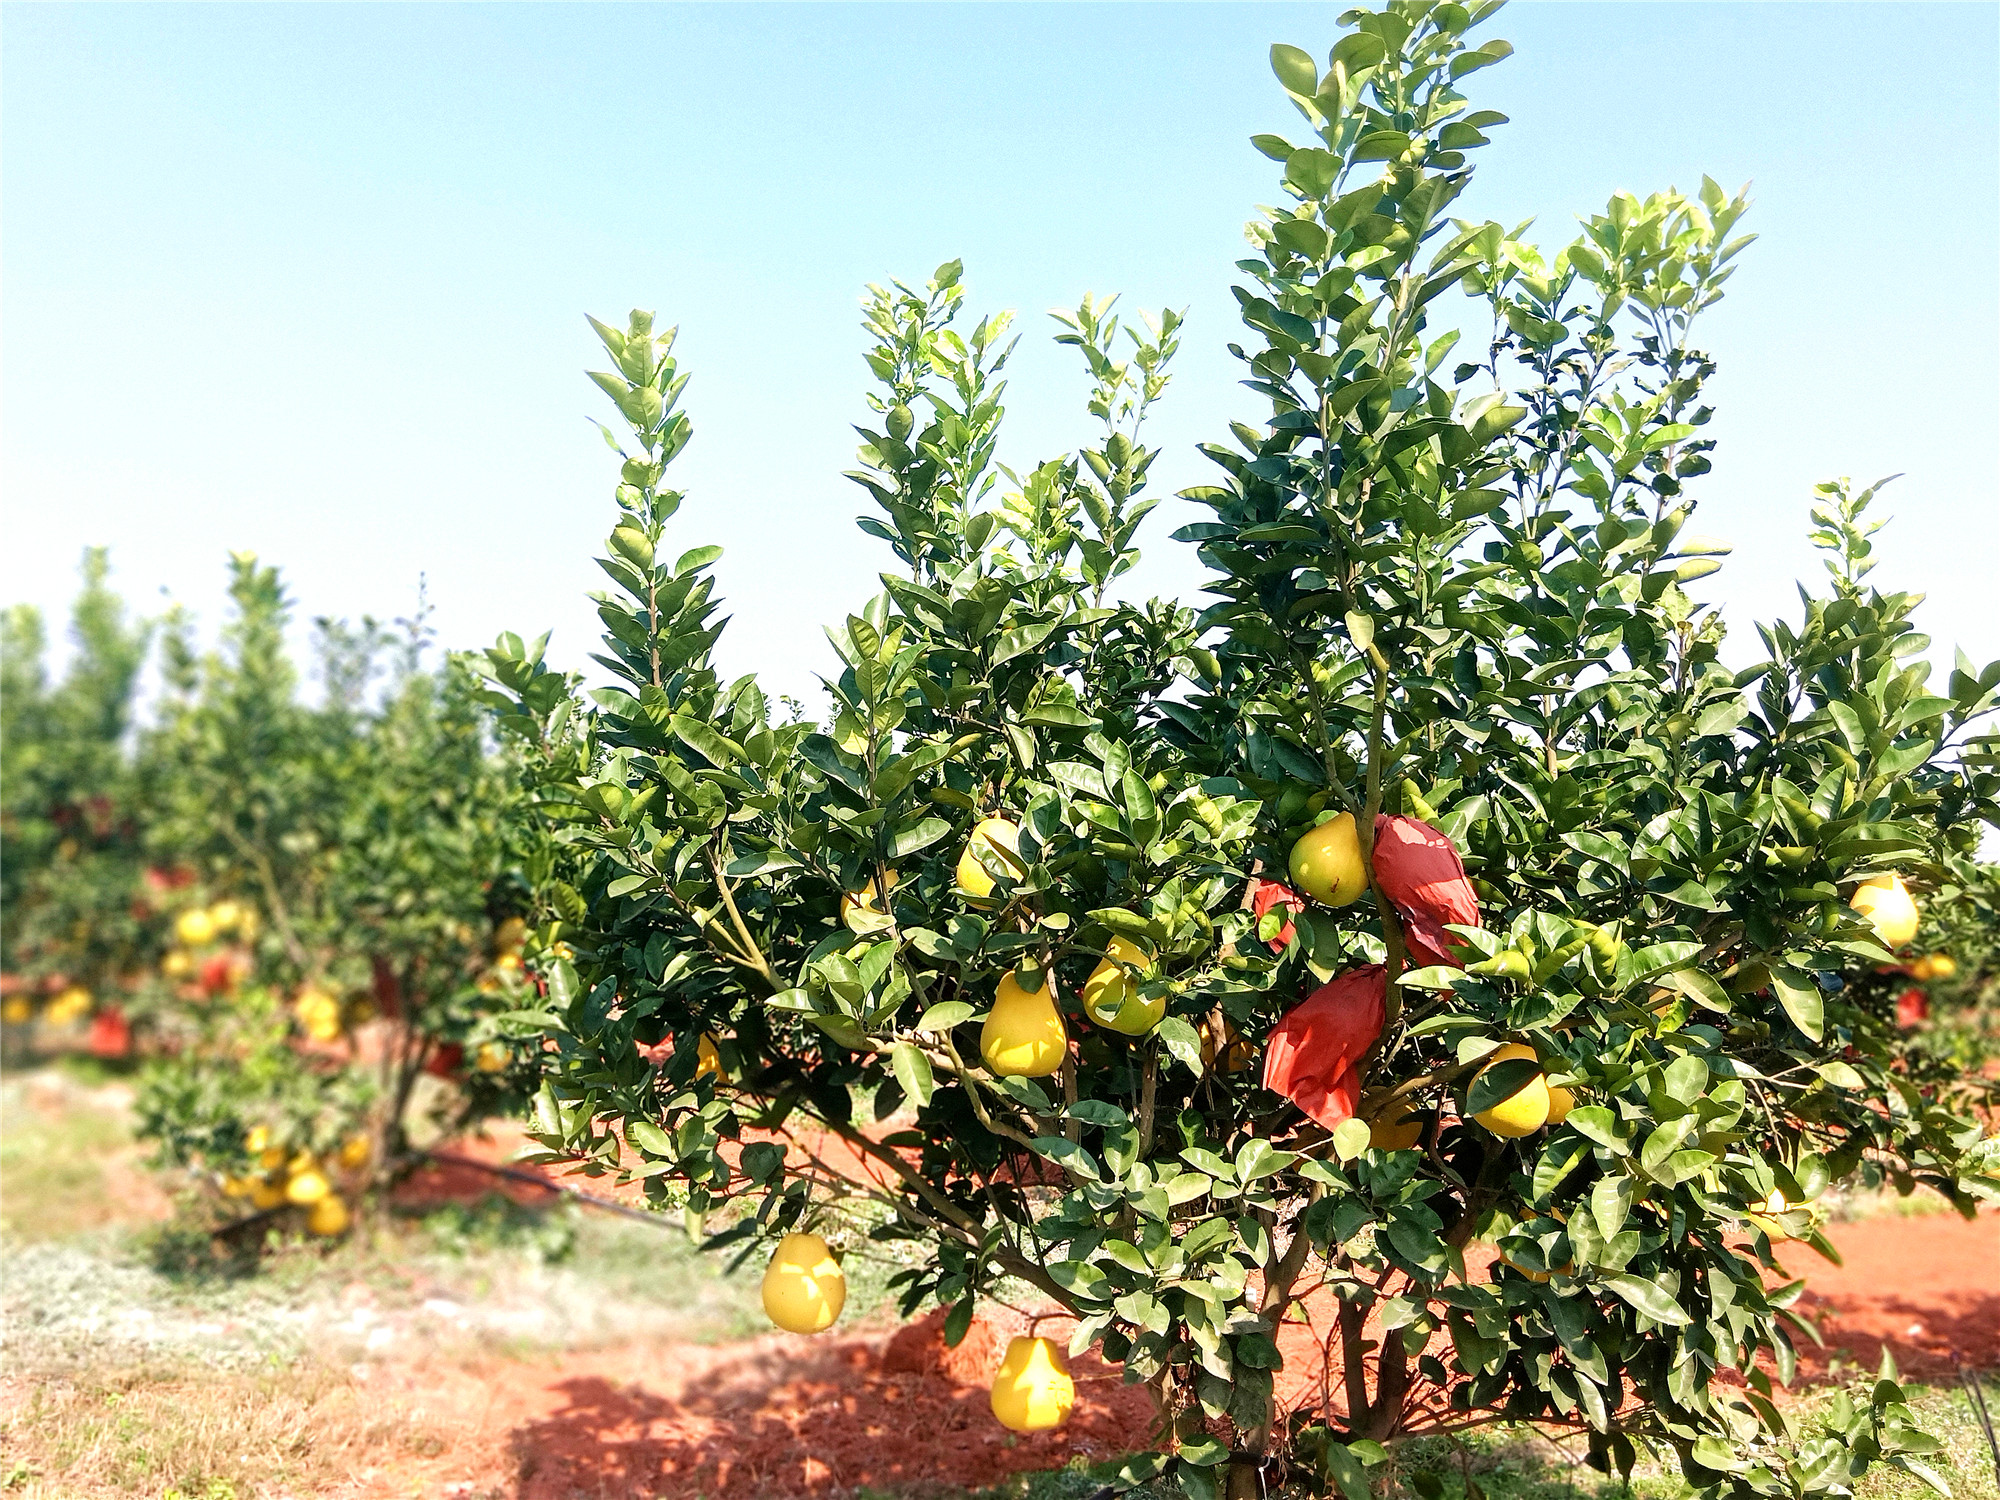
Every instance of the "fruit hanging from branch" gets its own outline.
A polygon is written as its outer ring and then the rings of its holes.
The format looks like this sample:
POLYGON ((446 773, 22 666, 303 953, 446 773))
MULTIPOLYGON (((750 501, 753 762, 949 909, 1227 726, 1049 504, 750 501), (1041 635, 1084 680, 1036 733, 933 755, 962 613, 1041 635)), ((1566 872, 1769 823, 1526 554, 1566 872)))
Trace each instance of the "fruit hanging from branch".
POLYGON ((762 1282, 761 1293, 764 1310, 774 1324, 788 1332, 805 1335, 823 1332, 837 1320, 846 1300, 846 1277, 826 1241, 816 1234, 796 1232, 785 1235, 773 1253, 762 1282))

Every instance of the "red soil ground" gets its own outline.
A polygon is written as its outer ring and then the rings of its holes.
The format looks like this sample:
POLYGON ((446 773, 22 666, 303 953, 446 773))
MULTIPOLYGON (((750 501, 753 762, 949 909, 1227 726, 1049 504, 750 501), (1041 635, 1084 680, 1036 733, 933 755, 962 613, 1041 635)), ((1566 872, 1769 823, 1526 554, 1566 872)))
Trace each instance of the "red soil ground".
MULTIPOLYGON (((719 1348, 627 1348, 536 1363, 498 1363, 471 1370, 381 1371, 385 1397, 402 1387, 452 1439, 444 1454, 368 1477, 370 1494, 497 1495, 532 1500, 834 1496, 856 1487, 984 1486, 1018 1471, 1061 1466, 1077 1455, 1095 1460, 1144 1445, 1150 1411, 1145 1396, 1095 1360, 1077 1361, 1078 1407, 1070 1425, 1056 1433, 1017 1438, 997 1426, 987 1405, 986 1384, 1012 1326, 979 1321, 958 1350, 944 1349, 936 1316, 896 1332, 807 1340, 776 1336, 719 1348)), ((2000 1212, 1968 1223, 1952 1215, 1879 1217, 1833 1226, 1830 1235, 1846 1262, 1837 1268, 1802 1246, 1784 1247, 1785 1267, 1810 1281, 1800 1308, 1821 1325, 1828 1349, 1802 1355, 1802 1381, 1825 1376, 1830 1358, 1873 1369, 1885 1344, 1910 1377, 1950 1380, 1958 1367, 2000 1368, 2000 1212)), ((1302 1329, 1287 1336, 1285 1396, 1295 1401, 1317 1387, 1319 1352, 1302 1329)), ((411 1182, 409 1197, 446 1197, 491 1189, 493 1179, 470 1167, 445 1167, 411 1182)), ((526 1201, 539 1190, 518 1183, 509 1190, 526 1201)), ((503 1143, 491 1141, 477 1154, 496 1159, 503 1143)))

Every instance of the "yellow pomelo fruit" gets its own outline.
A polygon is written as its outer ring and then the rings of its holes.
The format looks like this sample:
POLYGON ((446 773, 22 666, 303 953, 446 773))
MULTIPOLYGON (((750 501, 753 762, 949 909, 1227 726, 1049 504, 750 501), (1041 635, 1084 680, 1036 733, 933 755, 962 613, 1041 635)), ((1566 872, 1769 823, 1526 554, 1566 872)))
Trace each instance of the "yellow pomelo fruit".
POLYGON ((977 899, 991 895, 996 881, 979 859, 982 854, 1015 877, 1025 873, 1026 866, 1018 856, 1019 827, 1006 817, 994 816, 985 819, 976 825, 956 865, 956 882, 963 892, 977 899))
POLYGON ((306 1221, 308 1230, 315 1235, 329 1237, 338 1236, 348 1229, 350 1222, 349 1210, 343 1200, 337 1196, 329 1194, 315 1201, 310 1207, 306 1221))
POLYGON ((1918 908, 1898 875, 1892 872, 1864 881, 1849 899, 1849 904, 1871 922, 1879 939, 1890 949, 1900 948, 1916 936, 1919 920, 1918 908))
POLYGON ((1095 1024, 1132 1036, 1143 1036, 1150 1032, 1165 1015, 1165 995, 1147 1001, 1138 994, 1138 983, 1125 965, 1143 970, 1151 959, 1137 944, 1122 936, 1112 937, 1106 951, 1110 956, 1100 962, 1083 983, 1081 995, 1086 1013, 1095 1024))
MULTIPOLYGON (((882 902, 877 881, 871 880, 862 891, 843 894, 840 905, 840 920, 849 930, 862 935, 886 930, 892 922, 882 902)), ((900 882, 900 874, 893 869, 886 872, 886 888, 892 892, 900 882)))
MULTIPOLYGON (((1515 1093, 1474 1117, 1483 1127, 1503 1138, 1522 1138, 1541 1128, 1548 1121, 1551 1105, 1550 1091, 1543 1074, 1536 1073, 1515 1093)), ((1499 1063, 1518 1058, 1534 1059, 1537 1055, 1532 1047, 1510 1043, 1495 1050, 1480 1070, 1480 1076, 1499 1063)))
POLYGON ((1569 1088, 1555 1085, 1548 1085, 1549 1105, 1546 1124, 1552 1126, 1560 1124, 1575 1106, 1575 1095, 1569 1088))
POLYGON ((1343 907, 1358 898, 1367 887, 1355 819, 1351 813, 1342 813, 1304 834, 1293 846, 1288 860, 1292 885, 1328 907, 1343 907))
POLYGON ((261 1212, 281 1207, 288 1201, 285 1184, 271 1179, 260 1179, 253 1184, 250 1196, 253 1207, 261 1212))
POLYGON ((32 1004, 26 996, 12 996, 0 1005, 0 1018, 11 1024, 21 1024, 32 1018, 32 1004))
POLYGON ((335 1040, 342 1032, 342 1013, 340 1003, 334 996, 314 986, 308 986, 301 990, 295 1002, 294 1011, 300 1023, 312 1040, 324 1042, 335 1040))
POLYGON ((822 1237, 807 1233, 786 1234, 773 1256, 762 1282, 762 1302, 767 1315, 780 1329, 797 1334, 815 1334, 825 1330, 838 1318, 845 1299, 845 1274, 822 1237))
POLYGON ((1789 1202, 1782 1190, 1774 1190, 1768 1198, 1757 1204, 1748 1212, 1747 1217, 1773 1241, 1790 1240, 1792 1236, 1775 1217, 1799 1206, 1789 1202))
POLYGON ((170 978, 182 978, 190 974, 194 968, 191 956, 182 949, 174 949, 165 954, 161 962, 161 973, 170 978))
POLYGON ((475 1052, 474 1065, 478 1071, 486 1073, 500 1073, 507 1069, 511 1056, 509 1049, 501 1042, 489 1041, 481 1044, 475 1052))
POLYGON ((1204 1074, 1215 1070, 1219 1054, 1221 1063, 1220 1071, 1231 1074, 1246 1071, 1255 1063, 1255 1052, 1249 1041, 1243 1037, 1233 1022, 1223 1020, 1219 1042, 1213 1017, 1209 1017, 1200 1028, 1201 1049, 1200 1053, 1204 1074))
POLYGON ((722 1078, 722 1054, 715 1050, 715 1038, 703 1031, 701 1038, 694 1046, 694 1077, 722 1078))
POLYGON ((285 1197, 289 1202, 299 1205, 313 1205, 327 1197, 331 1191, 331 1185, 323 1173, 315 1167, 309 1167, 304 1170, 295 1172, 289 1179, 285 1188, 285 1197))
POLYGON ((337 1158, 341 1166, 351 1170, 357 1169, 367 1165, 372 1155, 372 1143, 366 1135, 358 1134, 348 1139, 339 1149, 337 1158))
POLYGON ((494 949, 497 954, 518 953, 525 943, 527 932, 527 925, 521 917, 509 917, 497 925, 494 935, 494 949))
POLYGON ((1381 1117, 1370 1124, 1370 1146, 1377 1150, 1394 1151, 1413 1149, 1421 1142, 1427 1122, 1422 1114, 1408 1113, 1393 1121, 1381 1117))
POLYGON ((1068 1035, 1062 1018, 1053 1002, 1053 979, 1045 974, 1041 990, 1024 990, 1011 972, 998 983, 993 1007, 982 1028, 981 1054, 988 1068, 998 1076, 1042 1077, 1057 1072, 1068 1054, 1068 1035))
POLYGON ((226 933, 236 928, 242 918, 243 910, 239 904, 232 900, 222 900, 208 908, 207 915, 213 930, 218 933, 226 933))
POLYGON ((1074 1385, 1059 1347, 1052 1340, 1022 1336, 1012 1339, 993 1381, 990 1395, 992 1410, 1003 1426, 1018 1433, 1056 1429, 1066 1422, 1074 1406, 1074 1385))
POLYGON ((176 935, 181 944, 188 947, 201 947, 212 941, 215 935, 215 926, 208 911, 197 908, 183 912, 176 921, 175 928, 176 935))

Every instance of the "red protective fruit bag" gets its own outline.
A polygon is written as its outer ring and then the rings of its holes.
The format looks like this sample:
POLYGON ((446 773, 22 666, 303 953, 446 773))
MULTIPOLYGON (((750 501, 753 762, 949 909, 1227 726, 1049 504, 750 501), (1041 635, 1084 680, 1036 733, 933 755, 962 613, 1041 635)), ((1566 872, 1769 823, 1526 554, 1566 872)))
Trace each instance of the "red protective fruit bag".
POLYGON ((439 1045, 424 1065, 424 1071, 433 1076, 449 1079, 455 1076, 463 1064, 464 1050, 460 1043, 446 1042, 439 1045))
POLYGON ((204 961, 198 973, 198 984, 205 995, 212 998, 231 990, 235 983, 235 964, 232 956, 226 953, 213 956, 204 961))
POLYGON ((87 1046, 92 1055, 102 1058, 121 1058, 129 1054, 131 1037, 129 1023, 118 1008, 108 1008, 94 1015, 89 1032, 87 1046))
POLYGON ((1929 1019, 1928 994, 1920 988, 1911 988, 1900 994, 1897 1003, 1897 1023, 1900 1029, 1913 1029, 1929 1019))
MULTIPOLYGON (((1290 914, 1301 912, 1306 908, 1304 898, 1283 883, 1253 877, 1252 888, 1253 915, 1260 925, 1265 915, 1276 907, 1290 914)), ((1268 943, 1273 952, 1282 952, 1295 936, 1296 928, 1288 916, 1279 931, 1268 943)))
POLYGON ((1310 1118, 1330 1129, 1355 1115, 1360 1095, 1359 1065, 1385 1024, 1386 969, 1370 965, 1336 977, 1287 1014, 1274 1027, 1267 1041, 1263 1085, 1297 1104, 1310 1118))
POLYGON ((1461 942, 1446 930, 1447 925, 1481 926, 1478 902, 1455 847, 1446 835, 1415 817, 1384 815, 1377 817, 1373 861, 1376 886, 1400 914, 1411 968, 1460 964, 1461 942))

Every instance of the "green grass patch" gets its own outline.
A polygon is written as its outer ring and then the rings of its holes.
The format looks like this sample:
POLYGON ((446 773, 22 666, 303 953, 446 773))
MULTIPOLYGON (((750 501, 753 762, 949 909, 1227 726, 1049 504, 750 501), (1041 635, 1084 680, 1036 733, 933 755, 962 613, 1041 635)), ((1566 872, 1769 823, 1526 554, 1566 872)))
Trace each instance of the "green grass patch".
POLYGON ((0 1085, 0 1223, 0 1235, 28 1242, 58 1240, 118 1224, 129 1212, 112 1190, 110 1167, 122 1158, 136 1158, 137 1149, 120 1108, 95 1103, 64 1086, 37 1086, 36 1079, 12 1078, 0 1085))

